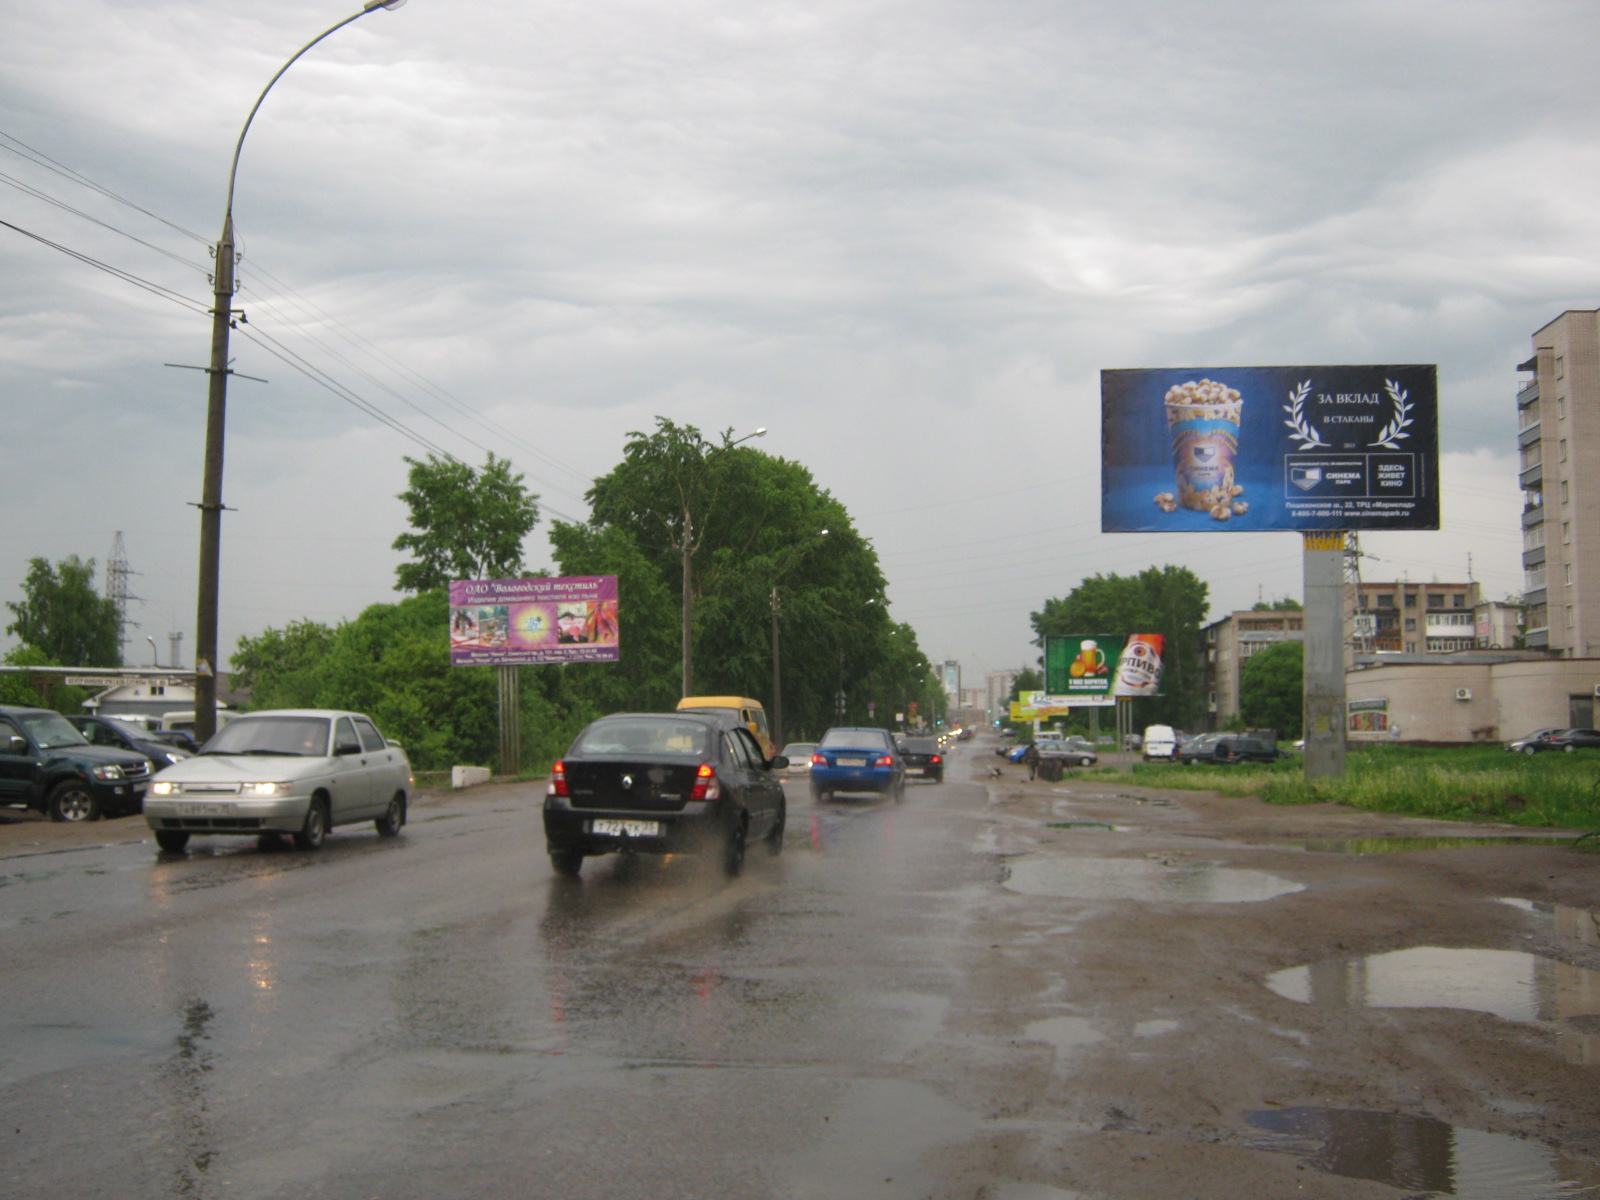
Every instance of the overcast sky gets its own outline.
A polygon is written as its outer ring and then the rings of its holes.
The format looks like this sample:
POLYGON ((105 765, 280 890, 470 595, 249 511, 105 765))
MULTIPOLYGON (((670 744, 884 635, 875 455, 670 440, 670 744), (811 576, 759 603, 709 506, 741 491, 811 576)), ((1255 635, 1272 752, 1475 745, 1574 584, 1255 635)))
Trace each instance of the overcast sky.
MULTIPOLYGON (((1099 372, 1102 368, 1347 363, 1439 364, 1443 531, 1363 536, 1365 579, 1478 579, 1495 598, 1521 590, 1514 396, 1532 332, 1565 310, 1600 305, 1600 161, 1594 80, 1600 9, 1592 0, 1339 0, 1326 4, 1161 0, 743 0, 415 0, 345 27, 296 63, 267 97, 242 150, 235 204, 245 328, 232 342, 238 372, 229 394, 221 643, 305 617, 330 624, 392 599, 407 455, 509 456, 550 516, 582 517, 584 491, 659 414, 714 433, 769 428, 758 448, 800 462, 846 507, 880 553, 894 609, 933 659, 959 659, 967 679, 1033 661, 1028 614, 1092 574, 1183 563, 1209 582, 1214 614, 1301 592, 1300 539, 1293 533, 1099 534, 1099 372)), ((198 4, 185 0, 0 0, 0 407, 10 428, 0 444, 0 599, 16 601, 30 557, 107 559, 119 531, 133 570, 129 664, 147 666, 175 629, 192 664, 205 375, 209 341, 209 249, 221 226, 229 159, 250 104, 283 62, 360 0, 198 4)), ((527 565, 552 565, 538 532, 527 565)))

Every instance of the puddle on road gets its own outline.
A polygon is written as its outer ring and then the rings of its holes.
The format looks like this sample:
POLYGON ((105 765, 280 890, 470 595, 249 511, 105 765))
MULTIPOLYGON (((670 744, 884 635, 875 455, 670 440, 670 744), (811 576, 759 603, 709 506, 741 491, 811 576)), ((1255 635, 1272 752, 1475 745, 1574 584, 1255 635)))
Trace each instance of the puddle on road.
POLYGON ((1600 946, 1600 912, 1579 909, 1563 905, 1507 897, 1500 898, 1498 902, 1527 912, 1549 918, 1555 936, 1570 939, 1589 946, 1600 946))
POLYGON ((1104 1041, 1103 1035, 1096 1031, 1090 1019, 1085 1017, 1067 1016, 1046 1019, 1030 1023, 1024 1031, 1025 1038, 1047 1043, 1059 1052, 1068 1052, 1104 1041))
POLYGON ((1154 902, 1217 903, 1259 902, 1304 890, 1304 885, 1263 872, 1223 867, 1208 861, 1169 862, 1157 860, 1103 859, 1029 859, 1009 863, 1004 887, 1024 895, 1099 900, 1133 900, 1154 902))
POLYGON ((1520 951, 1421 947, 1347 960, 1332 960, 1276 972, 1265 979, 1268 987, 1282 997, 1318 1007, 1338 1009, 1383 1008, 1449 1008, 1488 1013, 1518 1023, 1555 1022, 1559 1051, 1573 1063, 1600 1064, 1600 1037, 1586 1031, 1600 1023, 1600 973, 1520 951))
POLYGON ((1453 1126, 1429 1117, 1306 1106, 1249 1113, 1246 1119, 1266 1135, 1248 1142, 1255 1149, 1293 1154, 1321 1171, 1344 1177, 1368 1180, 1427 1195, 1475 1200, 1559 1200, 1592 1195, 1600 1184, 1600 1168, 1558 1157, 1547 1146, 1510 1136, 1453 1126))
POLYGON ((1515 845, 1544 846, 1571 846, 1578 840, 1573 837, 1524 836, 1452 836, 1381 837, 1348 839, 1329 839, 1309 840, 1302 843, 1304 849, 1311 852, 1359 855, 1372 855, 1432 850, 1515 845))
POLYGON ((789 1163, 786 1194, 798 1200, 835 1200, 839 1197, 882 1197, 886 1200, 911 1200, 933 1194, 940 1180, 934 1157, 938 1148, 972 1136, 979 1124, 972 1115, 922 1085, 890 1080, 871 1080, 855 1083, 827 1124, 821 1142, 789 1163))

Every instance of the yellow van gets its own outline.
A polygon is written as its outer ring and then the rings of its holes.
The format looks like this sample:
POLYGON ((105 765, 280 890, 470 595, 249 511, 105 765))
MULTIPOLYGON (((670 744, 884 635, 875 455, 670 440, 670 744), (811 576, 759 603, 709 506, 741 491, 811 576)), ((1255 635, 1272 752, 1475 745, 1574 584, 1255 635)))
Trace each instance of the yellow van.
POLYGON ((747 697, 727 696, 699 696, 682 698, 676 706, 678 711, 713 711, 734 714, 750 731, 761 746, 764 753, 770 760, 776 753, 769 730, 765 709, 759 701, 747 697))

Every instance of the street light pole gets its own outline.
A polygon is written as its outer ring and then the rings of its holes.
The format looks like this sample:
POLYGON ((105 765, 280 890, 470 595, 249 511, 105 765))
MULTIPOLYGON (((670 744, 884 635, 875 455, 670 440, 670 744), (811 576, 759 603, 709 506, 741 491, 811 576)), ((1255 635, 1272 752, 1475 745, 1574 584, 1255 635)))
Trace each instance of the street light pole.
POLYGON ((295 61, 326 37, 374 10, 399 8, 406 0, 365 0, 362 10, 340 21, 310 41, 285 62, 256 99, 239 134, 230 166, 222 231, 215 249, 211 352, 208 368, 208 398, 202 486, 196 638, 195 692, 195 736, 202 743, 215 733, 221 522, 227 383, 229 373, 229 335, 233 319, 232 303, 235 290, 235 247, 232 211, 237 171, 244 138, 267 93, 295 61))
MULTIPOLYGON (((698 545, 694 532, 690 495, 686 492, 683 497, 683 508, 680 541, 681 565, 681 697, 691 696, 693 688, 693 641, 692 620, 693 602, 692 579, 692 556, 698 545)), ((741 438, 712 449, 702 460, 702 467, 713 455, 732 448, 753 438, 764 436, 768 429, 761 427, 741 438)))

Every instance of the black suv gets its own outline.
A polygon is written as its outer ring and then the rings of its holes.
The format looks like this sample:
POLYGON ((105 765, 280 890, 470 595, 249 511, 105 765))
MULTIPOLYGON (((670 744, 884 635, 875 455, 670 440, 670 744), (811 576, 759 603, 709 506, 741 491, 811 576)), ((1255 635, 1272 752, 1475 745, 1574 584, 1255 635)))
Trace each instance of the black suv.
POLYGON ((0 705, 0 805, 26 805, 57 821, 82 821, 140 811, 152 768, 151 761, 144 755, 110 747, 92 746, 60 713, 43 709, 0 705))
POLYGON ((1203 756, 1197 761, 1208 761, 1218 763, 1260 762, 1274 762, 1284 756, 1275 744, 1260 739, 1244 737, 1220 737, 1212 744, 1209 756, 1203 756))

